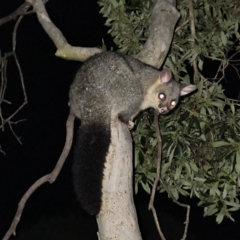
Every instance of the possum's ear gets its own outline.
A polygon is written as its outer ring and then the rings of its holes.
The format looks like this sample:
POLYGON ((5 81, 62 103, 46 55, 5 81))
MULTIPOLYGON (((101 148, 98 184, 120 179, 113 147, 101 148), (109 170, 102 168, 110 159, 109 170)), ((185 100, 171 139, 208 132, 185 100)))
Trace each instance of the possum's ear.
POLYGON ((185 85, 181 84, 181 88, 180 95, 183 96, 188 94, 195 90, 196 90, 196 86, 192 85, 185 85))
POLYGON ((159 75, 160 81, 161 83, 165 83, 171 80, 172 76, 171 72, 169 68, 164 68, 160 73, 160 77, 159 75))

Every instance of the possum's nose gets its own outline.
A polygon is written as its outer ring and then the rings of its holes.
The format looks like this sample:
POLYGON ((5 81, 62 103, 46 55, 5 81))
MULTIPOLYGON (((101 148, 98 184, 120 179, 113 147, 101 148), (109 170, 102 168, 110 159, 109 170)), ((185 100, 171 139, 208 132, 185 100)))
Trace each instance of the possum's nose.
POLYGON ((159 109, 159 113, 162 114, 166 114, 168 111, 168 109, 165 105, 164 107, 160 107, 159 109))

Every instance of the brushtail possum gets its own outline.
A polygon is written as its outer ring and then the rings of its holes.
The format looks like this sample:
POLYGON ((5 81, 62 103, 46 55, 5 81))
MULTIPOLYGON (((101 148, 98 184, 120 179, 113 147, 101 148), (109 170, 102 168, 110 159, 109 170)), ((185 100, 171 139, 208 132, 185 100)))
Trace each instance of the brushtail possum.
POLYGON ((160 114, 166 114, 176 106, 180 97, 193 91, 197 88, 192 85, 181 85, 172 79, 170 70, 166 68, 161 71, 143 63, 133 57, 111 52, 106 52, 95 55, 86 61, 77 72, 75 79, 70 88, 70 99, 69 103, 72 113, 81 120, 81 125, 78 131, 78 138, 75 149, 75 154, 73 168, 73 178, 75 190, 79 201, 84 209, 92 215, 97 215, 101 207, 102 185, 103 173, 105 160, 111 140, 110 123, 110 118, 113 111, 120 120, 131 128, 133 127, 133 119, 140 111, 150 107, 157 109, 160 114))

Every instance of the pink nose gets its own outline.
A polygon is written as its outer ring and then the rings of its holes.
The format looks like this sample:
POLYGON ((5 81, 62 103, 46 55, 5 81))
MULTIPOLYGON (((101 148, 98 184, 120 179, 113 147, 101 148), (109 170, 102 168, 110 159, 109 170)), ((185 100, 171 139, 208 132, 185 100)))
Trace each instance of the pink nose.
POLYGON ((166 106, 164 107, 159 108, 159 112, 162 113, 167 113, 168 111, 168 110, 166 106))

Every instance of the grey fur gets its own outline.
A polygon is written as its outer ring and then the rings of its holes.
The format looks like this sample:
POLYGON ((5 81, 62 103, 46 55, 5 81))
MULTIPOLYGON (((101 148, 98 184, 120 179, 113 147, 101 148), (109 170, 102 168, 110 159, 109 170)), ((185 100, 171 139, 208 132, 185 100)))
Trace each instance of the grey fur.
MULTIPOLYGON (((89 122, 94 122, 105 121, 105 124, 109 124, 109 118, 101 119, 101 116, 109 116, 112 109, 116 113, 126 112, 133 115, 129 117, 133 117, 141 110, 141 105, 148 90, 159 78, 160 72, 156 69, 143 63, 132 57, 110 52, 105 52, 94 56, 85 62, 78 72, 71 87, 70 94, 70 106, 72 111, 77 117, 81 119, 82 123, 89 122)), ((170 81, 166 83, 161 83, 159 80, 159 84, 155 90, 156 98, 156 104, 167 105, 171 99, 179 99, 181 88, 180 84, 174 81, 170 81), (158 92, 165 92, 167 98, 164 102, 159 102, 158 97, 158 92)))

